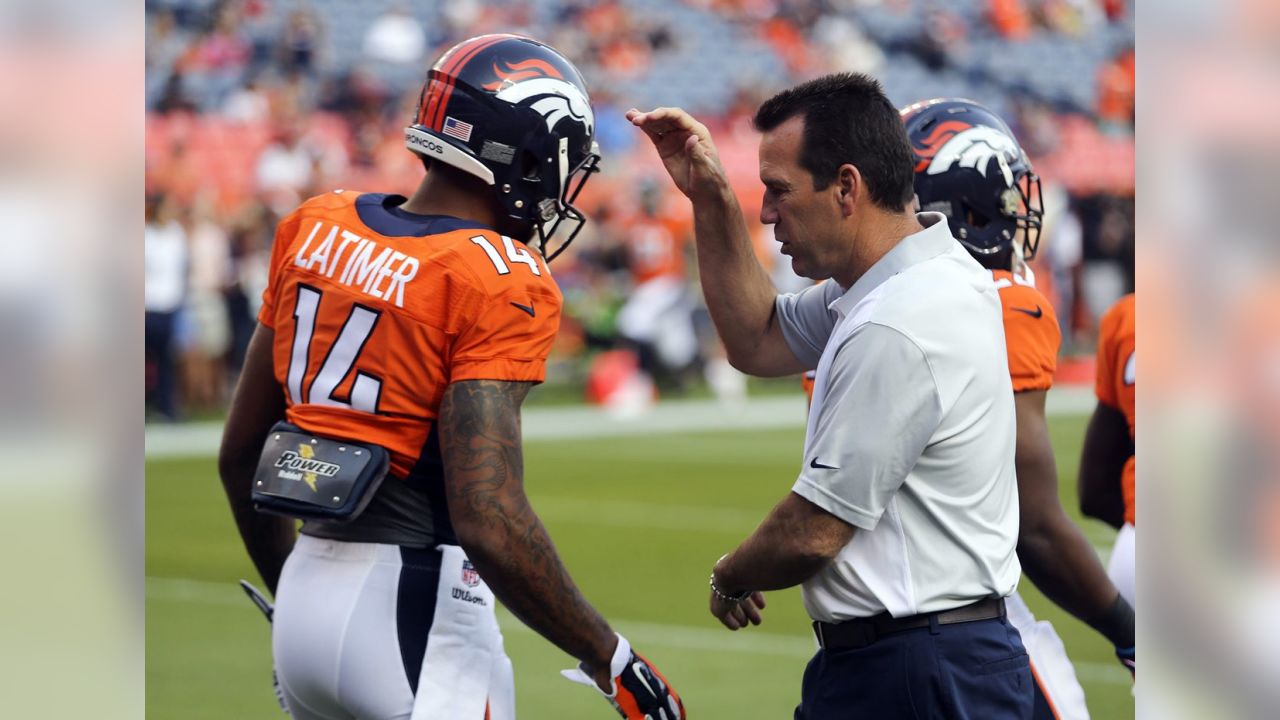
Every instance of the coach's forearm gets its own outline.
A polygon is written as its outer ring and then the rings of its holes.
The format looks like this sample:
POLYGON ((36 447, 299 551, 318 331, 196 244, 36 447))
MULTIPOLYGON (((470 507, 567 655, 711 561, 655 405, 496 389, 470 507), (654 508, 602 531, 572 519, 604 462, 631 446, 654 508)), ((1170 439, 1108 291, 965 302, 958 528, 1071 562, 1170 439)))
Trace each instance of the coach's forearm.
POLYGON ((716 194, 698 198, 693 204, 698 263, 701 283, 710 315, 725 346, 729 361, 740 370, 754 374, 763 369, 757 361, 761 347, 770 333, 777 290, 757 259, 740 205, 732 190, 726 182, 716 194))
POLYGON ((1121 647, 1129 647, 1134 644, 1132 610, 1127 620, 1113 608, 1119 594, 1107 575, 1096 553, 1079 528, 1058 507, 1058 517, 1040 523, 1038 527, 1026 528, 1020 535, 1017 552, 1025 574, 1047 598, 1121 647))
POLYGON ((728 592, 777 590, 801 584, 822 570, 848 544, 854 533, 854 528, 794 493, 790 493, 770 513, 755 531, 733 552, 716 565, 715 574, 718 588, 728 592))

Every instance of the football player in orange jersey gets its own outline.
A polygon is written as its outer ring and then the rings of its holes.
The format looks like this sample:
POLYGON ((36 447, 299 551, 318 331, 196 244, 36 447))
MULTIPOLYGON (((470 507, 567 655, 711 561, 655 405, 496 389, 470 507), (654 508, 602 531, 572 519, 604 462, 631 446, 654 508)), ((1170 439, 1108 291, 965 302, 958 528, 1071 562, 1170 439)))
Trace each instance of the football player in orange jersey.
MULTIPOLYGON (((1048 598, 1107 637, 1123 657, 1133 658, 1134 609, 1116 590, 1082 531, 1068 518, 1059 500, 1057 470, 1045 415, 1046 393, 1052 385, 1060 342, 1059 326, 1052 305, 1034 286, 1034 278, 1026 263, 1037 251, 1043 211, 1039 180, 1019 144, 1003 120, 979 104, 964 99, 934 99, 910 105, 901 111, 916 155, 915 186, 920 211, 939 211, 947 216, 953 234, 979 263, 991 270, 1002 301, 1008 361, 1017 414, 1016 465, 1020 510, 1018 553, 1024 572, 1048 598)), ((1037 683, 1036 719, 1089 717, 1083 694, 1060 640, 1048 622, 1036 620, 1017 593, 1009 600, 1009 617, 1019 629, 1030 656, 1037 683)))
POLYGON ((1100 322, 1095 391, 1098 402, 1087 429, 1079 473, 1079 493, 1082 511, 1119 529, 1108 567, 1110 577, 1130 603, 1136 603, 1136 555, 1135 538, 1136 516, 1136 464, 1134 448, 1136 408, 1136 302, 1134 293, 1123 297, 1104 314, 1100 322))
POLYGON ((514 717, 512 672, 495 616, 495 597, 535 631, 581 662, 565 676, 598 689, 625 718, 685 718, 682 702, 657 670, 617 635, 578 590, 523 491, 520 406, 531 386, 545 378, 545 361, 559 324, 562 298, 547 263, 571 241, 586 219, 572 203, 598 162, 593 113, 580 72, 553 48, 513 34, 468 39, 444 53, 430 71, 405 142, 423 161, 428 173, 410 197, 337 190, 306 201, 279 224, 260 318, 229 413, 219 457, 220 474, 247 550, 274 597, 273 650, 283 702, 295 718, 497 719, 514 717), (364 452, 388 458, 389 472, 352 518, 307 514, 297 537, 293 518, 254 512, 273 498, 258 486, 294 480, 293 495, 316 506, 329 500, 307 495, 344 474, 343 462, 364 452), (281 436, 308 438, 268 463, 281 436), (549 245, 563 224, 570 231, 557 248, 549 245))
POLYGON ((640 207, 628 224, 626 250, 633 286, 617 315, 618 333, 635 347, 643 370, 658 381, 660 388, 684 386, 687 373, 698 364, 699 345, 694 323, 696 304, 685 268, 685 254, 690 226, 662 211, 663 198, 658 185, 647 181, 640 190, 640 207))

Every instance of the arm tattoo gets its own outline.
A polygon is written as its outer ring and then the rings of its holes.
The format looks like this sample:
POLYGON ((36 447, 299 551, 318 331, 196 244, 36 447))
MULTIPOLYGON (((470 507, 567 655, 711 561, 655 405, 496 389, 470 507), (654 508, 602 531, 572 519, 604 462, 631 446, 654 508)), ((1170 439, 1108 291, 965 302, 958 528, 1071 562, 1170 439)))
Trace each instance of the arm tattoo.
POLYGON ((520 619, 570 655, 591 664, 608 661, 613 635, 606 622, 582 595, 564 567, 547 532, 528 501, 523 488, 520 407, 531 383, 491 381, 464 381, 449 385, 441 405, 439 427, 449 508, 453 523, 471 560, 502 602, 520 619))

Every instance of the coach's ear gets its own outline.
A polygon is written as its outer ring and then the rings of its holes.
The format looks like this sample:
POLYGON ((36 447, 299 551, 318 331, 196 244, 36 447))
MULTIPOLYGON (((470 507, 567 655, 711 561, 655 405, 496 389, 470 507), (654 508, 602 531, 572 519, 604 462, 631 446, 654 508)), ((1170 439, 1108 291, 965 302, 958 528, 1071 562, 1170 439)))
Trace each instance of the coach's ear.
POLYGON ((859 197, 864 189, 863 179, 856 166, 846 163, 838 167, 836 180, 833 184, 837 203, 840 208, 842 216, 846 218, 853 216, 859 197))

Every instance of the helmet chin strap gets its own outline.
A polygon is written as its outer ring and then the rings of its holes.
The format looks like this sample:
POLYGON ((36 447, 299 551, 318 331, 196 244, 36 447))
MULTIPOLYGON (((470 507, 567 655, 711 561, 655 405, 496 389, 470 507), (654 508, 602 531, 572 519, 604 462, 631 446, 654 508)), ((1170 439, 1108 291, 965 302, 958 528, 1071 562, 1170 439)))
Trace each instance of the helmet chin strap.
POLYGON ((563 210, 563 196, 564 198, 569 172, 569 161, 568 138, 563 136, 559 138, 557 159, 558 161, 558 183, 556 197, 563 210))
POLYGON ((1029 284, 1035 286, 1035 275, 1031 268, 1024 258, 1023 246, 1021 242, 1014 242, 1011 248, 1012 252, 1010 253, 1011 261, 1010 273, 1021 278, 1029 284))

